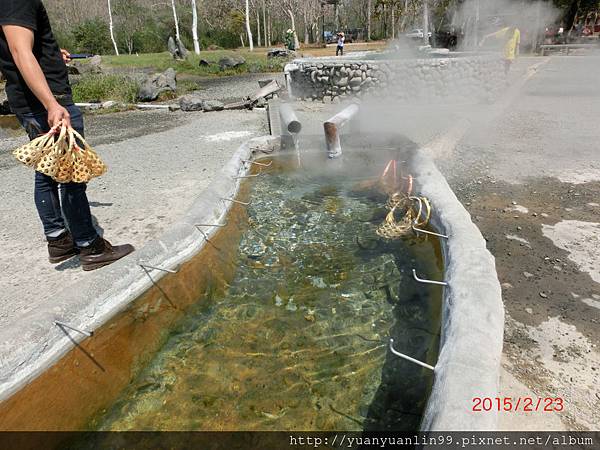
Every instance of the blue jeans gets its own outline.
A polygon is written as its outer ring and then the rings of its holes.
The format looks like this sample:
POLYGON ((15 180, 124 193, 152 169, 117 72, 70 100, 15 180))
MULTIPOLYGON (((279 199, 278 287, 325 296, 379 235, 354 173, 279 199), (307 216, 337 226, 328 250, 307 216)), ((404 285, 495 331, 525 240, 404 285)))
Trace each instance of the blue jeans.
MULTIPOLYGON (((86 193, 86 183, 71 183, 59 184, 50 177, 35 171, 35 188, 34 195, 35 203, 47 237, 55 237, 68 228, 71 232, 76 245, 80 247, 88 245, 98 237, 97 233, 93 225, 90 208, 86 193)), ((48 131, 47 112, 18 114, 17 118, 28 134, 31 140, 48 131)), ((70 105, 66 107, 71 117, 72 127, 83 136, 84 132, 83 116, 79 108, 74 105, 70 105)))

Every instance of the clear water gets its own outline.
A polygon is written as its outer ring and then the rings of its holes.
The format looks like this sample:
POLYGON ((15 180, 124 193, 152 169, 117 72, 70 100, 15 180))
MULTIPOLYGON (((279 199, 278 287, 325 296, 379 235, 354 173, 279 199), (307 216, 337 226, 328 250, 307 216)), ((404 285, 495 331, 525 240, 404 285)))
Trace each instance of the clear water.
POLYGON ((217 295, 196 305, 172 333, 162 349, 109 410, 93 424, 102 430, 417 430, 431 387, 432 373, 393 356, 388 349, 388 339, 393 336, 398 350, 435 365, 439 340, 441 289, 416 284, 412 278, 412 267, 424 276, 441 279, 442 269, 437 242, 412 236, 400 241, 385 242, 374 233, 387 211, 383 207, 387 197, 375 190, 359 187, 387 162, 356 163, 353 170, 320 171, 321 163, 298 167, 302 162, 296 154, 276 159, 266 175, 251 181, 251 205, 248 209, 248 225, 239 244, 237 271, 225 295, 217 295))

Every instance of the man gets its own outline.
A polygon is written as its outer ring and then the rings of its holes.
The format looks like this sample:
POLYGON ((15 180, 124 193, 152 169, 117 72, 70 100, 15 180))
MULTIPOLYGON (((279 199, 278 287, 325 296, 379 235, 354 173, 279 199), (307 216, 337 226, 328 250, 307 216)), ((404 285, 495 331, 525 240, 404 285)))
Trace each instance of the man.
POLYGON ((343 57, 344 51, 345 35, 343 32, 339 32, 337 36, 337 43, 336 56, 342 55, 343 57))
MULTIPOLYGON (((47 131, 61 122, 74 128, 83 135, 84 127, 82 113, 73 103, 66 64, 69 58, 68 52, 60 50, 52 32, 48 16, 41 0, 0 0, 0 68, 6 79, 6 91, 10 107, 32 139, 47 131)), ((46 236, 50 262, 56 264, 78 254, 83 270, 88 271, 108 265, 133 252, 132 245, 113 246, 97 234, 92 222, 92 218, 84 184, 75 183, 59 184, 46 175, 35 172, 35 202, 46 236)))
POLYGON ((519 29, 515 27, 505 27, 496 32, 486 35, 478 45, 483 46, 485 42, 488 38, 492 37, 505 42, 503 52, 505 67, 505 73, 507 76, 513 63, 520 51, 521 34, 519 29))

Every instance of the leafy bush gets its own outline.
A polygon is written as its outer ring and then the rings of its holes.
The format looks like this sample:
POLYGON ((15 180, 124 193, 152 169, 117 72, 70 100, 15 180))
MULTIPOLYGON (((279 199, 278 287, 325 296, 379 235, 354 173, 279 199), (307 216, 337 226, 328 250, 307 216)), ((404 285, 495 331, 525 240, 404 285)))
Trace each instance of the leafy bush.
POLYGON ((89 75, 81 78, 78 82, 73 85, 73 97, 75 102, 98 102, 110 100, 133 104, 136 100, 139 87, 135 81, 123 75, 89 75))
POLYGON ((72 36, 75 49, 70 51, 85 52, 95 54, 105 54, 111 52, 112 47, 111 45, 110 34, 108 26, 105 22, 98 18, 88 19, 75 27, 72 32, 72 36))

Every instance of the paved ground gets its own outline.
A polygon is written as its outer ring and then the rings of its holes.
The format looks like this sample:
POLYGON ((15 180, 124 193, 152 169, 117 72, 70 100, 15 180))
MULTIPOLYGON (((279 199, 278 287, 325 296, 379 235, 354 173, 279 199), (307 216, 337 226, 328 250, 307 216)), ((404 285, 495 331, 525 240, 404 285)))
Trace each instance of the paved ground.
POLYGON ((513 73, 511 83, 530 75, 525 84, 511 93, 487 116, 475 119, 452 157, 441 163, 453 187, 482 231, 496 260, 507 313, 501 396, 514 397, 528 393, 535 397, 561 397, 564 402, 564 413, 537 412, 525 415, 510 413, 501 415, 503 428, 534 429, 596 429, 600 419, 600 272, 600 128, 600 86, 597 82, 600 56, 572 56, 521 60, 513 73), (537 71, 526 71, 537 63, 537 71))
MULTIPOLYGON (((168 227, 182 217, 193 200, 214 178, 242 142, 253 136, 267 134, 267 123, 265 109, 251 111, 241 111, 206 113, 176 113, 141 111, 87 117, 87 132, 90 142, 109 165, 109 173, 89 184, 88 194, 99 229, 113 243, 130 242, 139 248, 147 241, 158 236, 168 227)), ((57 266, 49 265, 41 227, 33 202, 33 174, 31 170, 21 166, 12 157, 10 151, 26 139, 20 131, 7 129, 10 124, 4 121, 3 136, 0 136, 0 175, 6 188, 0 192, 0 237, 3 244, 0 250, 0 327, 26 319, 27 313, 43 302, 51 301, 53 293, 86 276, 75 258, 57 266)))

